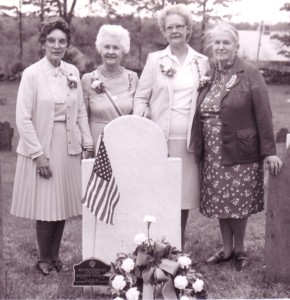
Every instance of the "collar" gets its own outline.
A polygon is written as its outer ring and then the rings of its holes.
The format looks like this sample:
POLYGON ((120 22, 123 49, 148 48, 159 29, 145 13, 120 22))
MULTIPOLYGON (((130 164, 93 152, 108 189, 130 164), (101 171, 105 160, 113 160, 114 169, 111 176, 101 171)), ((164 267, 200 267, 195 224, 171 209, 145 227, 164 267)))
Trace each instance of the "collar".
MULTIPOLYGON (((187 57, 186 56, 186 61, 190 61, 195 58, 202 58, 205 56, 196 51, 187 44, 186 45, 186 46, 188 50, 187 57)), ((166 56, 168 56, 172 59, 175 60, 177 59, 175 55, 173 54, 172 53, 170 45, 169 45, 162 51, 161 55, 161 59, 162 58, 166 56)))
POLYGON ((44 66, 45 70, 46 70, 53 73, 54 74, 58 74, 60 73, 66 76, 66 72, 64 62, 62 61, 60 61, 60 65, 58 67, 54 67, 49 61, 46 56, 43 59, 44 66))

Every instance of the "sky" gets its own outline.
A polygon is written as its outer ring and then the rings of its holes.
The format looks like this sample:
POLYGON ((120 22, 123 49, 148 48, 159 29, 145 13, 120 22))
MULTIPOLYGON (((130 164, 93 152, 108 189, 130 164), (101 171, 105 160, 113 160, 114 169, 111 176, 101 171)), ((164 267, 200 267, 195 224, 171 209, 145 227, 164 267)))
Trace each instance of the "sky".
MULTIPOLYGON (((225 9, 219 9, 216 13, 220 15, 228 14, 232 14, 234 15, 232 19, 233 22, 259 22, 263 21, 266 23, 273 24, 279 22, 290 22, 290 12, 280 11, 280 7, 281 8, 285 2, 290 2, 286 0, 240 0, 235 3, 231 4, 229 8, 225 9)), ((83 16, 87 14, 85 8, 85 4, 89 1, 85 0, 77 0, 76 14, 83 16)), ((0 5, 13 5, 18 6, 19 0, 0 0, 0 5)))

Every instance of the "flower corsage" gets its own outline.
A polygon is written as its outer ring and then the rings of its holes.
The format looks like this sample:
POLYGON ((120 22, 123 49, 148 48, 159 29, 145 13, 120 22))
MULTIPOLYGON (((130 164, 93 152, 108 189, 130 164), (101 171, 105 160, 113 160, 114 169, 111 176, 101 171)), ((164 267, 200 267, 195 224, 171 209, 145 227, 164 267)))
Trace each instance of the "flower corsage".
POLYGON ((170 59, 166 57, 165 57, 161 60, 163 61, 159 64, 161 72, 165 75, 169 77, 173 77, 176 73, 176 71, 173 67, 171 59, 170 59))
POLYGON ((77 78, 70 73, 67 77, 67 82, 69 87, 72 88, 77 88, 77 78))
POLYGON ((91 88, 95 90, 97 94, 100 94, 105 92, 105 88, 103 83, 97 78, 92 78, 91 88))
POLYGON ((211 81, 211 77, 209 76, 204 76, 200 78, 199 83, 198 91, 199 91, 204 88, 210 85, 211 81))

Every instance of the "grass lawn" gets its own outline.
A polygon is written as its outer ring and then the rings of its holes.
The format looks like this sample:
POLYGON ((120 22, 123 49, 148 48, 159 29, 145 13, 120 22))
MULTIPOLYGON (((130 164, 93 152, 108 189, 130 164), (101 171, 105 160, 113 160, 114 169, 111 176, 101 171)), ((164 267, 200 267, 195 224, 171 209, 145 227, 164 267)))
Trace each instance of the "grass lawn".
MULTIPOLYGON (((186 234, 186 251, 192 254, 192 258, 198 270, 202 273, 207 284, 208 297, 218 299, 241 298, 245 299, 252 298, 290 298, 290 286, 282 283, 277 284, 265 282, 264 277, 265 212, 254 215, 249 219, 246 242, 250 259, 250 264, 246 270, 240 273, 236 273, 230 261, 222 266, 206 266, 202 261, 221 247, 221 240, 217 220, 210 220, 202 216, 196 211, 191 211, 186 234)), ((2 185, 4 245, 5 275, 5 299, 79 299, 88 298, 81 289, 72 287, 73 273, 52 276, 51 278, 45 278, 39 275, 34 266, 37 259, 37 249, 35 233, 35 222, 14 217, 9 214, 16 161, 17 157, 15 151, 19 135, 15 130, 12 152, 0 152, 0 158, 2 181, 2 185)), ((81 262, 81 216, 67 221, 61 249, 61 255, 64 261, 72 268, 73 264, 81 262)), ((290 86, 269 86, 275 131, 276 132, 283 127, 290 129, 290 104, 286 100, 290 98, 290 86)), ((15 107, 18 82, 1 82, 0 89, 0 98, 7 98, 0 102, 0 121, 9 121, 15 129, 15 107)), ((278 144, 278 153, 281 158, 285 151, 285 144, 278 144)), ((94 299, 101 299, 104 297, 94 295, 94 299)))

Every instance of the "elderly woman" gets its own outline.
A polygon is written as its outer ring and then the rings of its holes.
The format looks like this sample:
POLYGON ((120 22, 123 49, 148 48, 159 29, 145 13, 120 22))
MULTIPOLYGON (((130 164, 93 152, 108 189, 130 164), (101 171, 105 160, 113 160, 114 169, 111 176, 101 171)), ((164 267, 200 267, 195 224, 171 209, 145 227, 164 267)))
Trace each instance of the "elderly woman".
POLYGON ((120 25, 103 25, 98 32, 96 39, 96 47, 102 59, 102 65, 92 72, 84 74, 82 80, 82 84, 84 92, 84 97, 88 110, 89 122, 95 145, 103 130, 104 126, 121 114, 127 115, 132 113, 133 105, 133 97, 135 93, 138 81, 138 77, 136 73, 125 68, 121 64, 125 54, 129 53, 130 47, 130 41, 129 32, 120 25), (104 93, 98 91, 93 84, 94 80, 101 81, 106 91, 112 96, 113 106, 104 93))
POLYGON ((168 47, 163 50, 149 54, 139 82, 137 90, 134 99, 134 114, 149 118, 160 126, 168 142, 168 152, 170 157, 180 157, 182 160, 182 175, 181 226, 182 248, 184 244, 184 236, 188 215, 189 209, 198 207, 199 193, 199 167, 195 160, 193 153, 187 151, 190 130, 195 110, 199 84, 201 78, 207 70, 208 66, 207 58, 194 50, 187 43, 191 33, 192 23, 192 16, 185 6, 181 5, 172 5, 162 10, 158 17, 159 26, 162 33, 169 44, 168 47))
POLYGON ((12 202, 11 213, 17 216, 36 220, 36 232, 39 251, 39 260, 37 264, 38 270, 45 276, 49 275, 53 270, 60 271, 68 271, 68 267, 62 263, 59 257, 59 251, 66 218, 81 215, 81 151, 93 151, 93 145, 78 71, 76 67, 62 61, 71 39, 70 29, 65 21, 60 18, 54 18, 42 23, 40 29, 39 40, 45 53, 45 57, 24 70, 19 88, 16 109, 16 122, 20 137, 17 149, 18 154, 12 202))
POLYGON ((223 242, 223 248, 208 259, 206 263, 220 263, 235 257, 235 266, 237 271, 241 271, 249 261, 245 250, 244 241, 248 216, 263 210, 263 160, 274 176, 278 174, 282 164, 276 153, 270 104, 266 85, 258 69, 238 57, 237 53, 239 46, 238 32, 234 27, 226 23, 221 23, 208 32, 207 38, 213 57, 213 68, 209 74, 208 81, 204 81, 204 87, 199 96, 197 104, 197 110, 193 126, 190 148, 195 151, 196 159, 202 162, 202 173, 200 211, 205 217, 218 218, 223 242))

